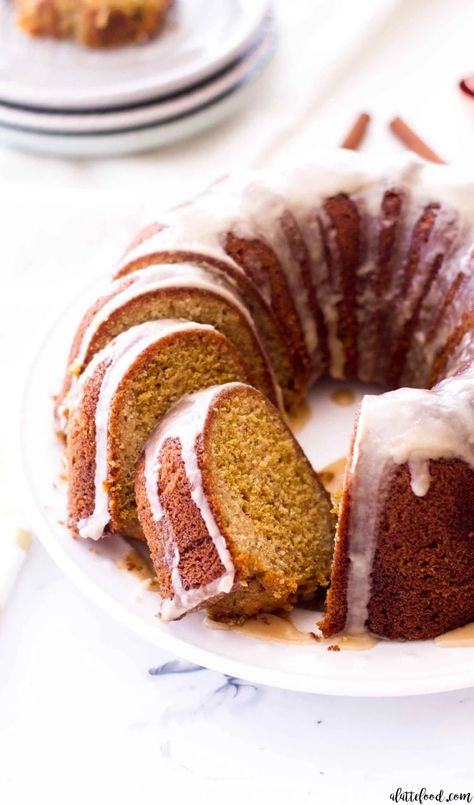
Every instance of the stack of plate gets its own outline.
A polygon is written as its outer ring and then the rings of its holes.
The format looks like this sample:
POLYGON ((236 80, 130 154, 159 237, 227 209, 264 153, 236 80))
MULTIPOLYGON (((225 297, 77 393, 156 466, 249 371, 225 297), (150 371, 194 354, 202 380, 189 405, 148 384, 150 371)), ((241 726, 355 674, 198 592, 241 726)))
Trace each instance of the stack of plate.
POLYGON ((15 28, 10 3, 0 3, 0 140, 17 146, 54 154, 77 156, 106 156, 151 148, 181 139, 213 125, 235 110, 245 98, 247 89, 262 70, 272 53, 274 40, 269 0, 177 0, 164 32, 149 44, 106 51, 88 51, 73 43, 31 39, 15 28))

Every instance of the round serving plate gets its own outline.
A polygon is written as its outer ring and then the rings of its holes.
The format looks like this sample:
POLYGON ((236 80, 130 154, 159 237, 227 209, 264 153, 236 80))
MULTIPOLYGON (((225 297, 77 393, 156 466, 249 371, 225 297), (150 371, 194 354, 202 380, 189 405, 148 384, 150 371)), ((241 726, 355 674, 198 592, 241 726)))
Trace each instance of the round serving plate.
MULTIPOLYGON (((61 444, 54 432, 52 395, 59 389, 73 331, 87 304, 97 296, 98 289, 94 288, 64 311, 44 336, 27 372, 21 399, 18 461, 26 514, 35 533, 58 565, 90 600, 125 626, 148 641, 191 662, 257 683, 299 691, 350 696, 391 696, 428 693, 474 686, 474 649, 440 648, 431 641, 401 642, 380 642, 368 651, 329 651, 327 645, 315 642, 305 645, 269 642, 252 638, 232 630, 224 631, 207 628, 203 613, 195 613, 175 623, 163 624, 156 619, 157 593, 145 590, 137 578, 118 568, 108 553, 105 539, 99 544, 73 539, 65 526, 66 492, 61 444)), ((343 384, 354 393, 354 403, 343 408, 333 401, 332 392, 341 385, 325 381, 310 395, 311 416, 296 435, 314 466, 319 469, 344 455, 348 447, 356 407, 366 389, 360 384, 343 384)), ((296 609, 291 617, 299 628, 311 628, 319 616, 314 612, 296 609)))
POLYGON ((138 103, 183 91, 224 69, 250 47, 269 10, 269 0, 176 0, 163 31, 149 43, 102 51, 87 50, 72 42, 31 38, 16 28, 12 3, 0 3, 0 101, 15 105, 62 111, 69 110, 111 108, 138 103))
POLYGON ((255 78, 267 63, 273 50, 274 38, 270 20, 267 20, 261 30, 258 38, 249 50, 226 69, 190 90, 164 99, 158 99, 132 107, 113 111, 107 110, 90 113, 73 112, 63 113, 14 107, 0 103, 0 125, 55 135, 103 135, 171 122, 204 109, 255 78))

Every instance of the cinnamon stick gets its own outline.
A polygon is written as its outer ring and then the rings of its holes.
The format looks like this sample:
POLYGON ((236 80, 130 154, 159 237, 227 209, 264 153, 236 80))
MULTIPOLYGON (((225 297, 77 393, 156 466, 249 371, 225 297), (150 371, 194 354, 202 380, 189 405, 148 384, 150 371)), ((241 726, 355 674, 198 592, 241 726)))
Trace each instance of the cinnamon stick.
POLYGON ((371 118, 367 113, 361 113, 355 121, 353 125, 341 143, 340 147, 351 150, 357 150, 359 147, 364 137, 371 118))
POLYGON ((424 159, 439 164, 445 164, 445 161, 424 142, 407 124, 401 117, 395 117, 389 124, 390 129, 395 136, 403 145, 424 159))

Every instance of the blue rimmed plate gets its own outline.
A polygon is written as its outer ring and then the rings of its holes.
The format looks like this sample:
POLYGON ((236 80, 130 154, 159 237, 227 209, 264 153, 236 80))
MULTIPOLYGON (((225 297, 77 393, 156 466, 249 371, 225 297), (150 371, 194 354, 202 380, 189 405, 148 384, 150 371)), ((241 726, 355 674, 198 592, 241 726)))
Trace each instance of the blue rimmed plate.
POLYGON ((224 69, 243 54, 251 45, 269 10, 269 0, 177 0, 164 31, 157 38, 146 44, 104 51, 87 50, 73 43, 30 38, 15 27, 11 3, 0 3, 0 101, 34 109, 69 111, 114 108, 164 97, 191 87, 224 69))

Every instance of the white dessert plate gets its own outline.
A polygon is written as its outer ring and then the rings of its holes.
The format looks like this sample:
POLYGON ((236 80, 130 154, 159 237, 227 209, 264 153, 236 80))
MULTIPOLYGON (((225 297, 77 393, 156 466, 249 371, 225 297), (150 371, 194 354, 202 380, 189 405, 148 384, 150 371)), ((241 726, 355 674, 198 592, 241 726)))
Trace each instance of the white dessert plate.
POLYGON ((57 136, 62 135, 85 136, 121 133, 142 127, 169 123, 208 107, 255 78, 267 62, 273 50, 274 39, 269 19, 264 25, 258 38, 250 50, 226 69, 190 90, 167 98, 155 100, 128 108, 113 110, 97 110, 93 112, 74 112, 62 113, 5 105, 0 102, 0 126, 13 127, 57 136))
POLYGON ((269 9, 269 0, 176 0, 175 6, 161 34, 147 44, 103 51, 94 51, 82 48, 71 42, 59 42, 42 39, 33 40, 15 27, 11 3, 0 3, 0 98, 2 102, 35 108, 69 110, 118 107, 142 102, 151 98, 161 97, 187 89, 223 69, 244 53, 251 44, 269 9))
MULTIPOLYGON (((474 648, 439 648, 431 641, 405 643, 381 641, 368 651, 329 651, 326 644, 312 641, 304 645, 258 640, 232 630, 224 631, 207 628, 203 614, 193 614, 176 623, 162 624, 156 618, 157 594, 146 590, 137 578, 118 567, 107 553, 106 540, 92 544, 72 539, 65 525, 66 486, 63 477, 62 450, 53 428, 52 396, 59 388, 70 342, 75 326, 86 306, 97 294, 91 291, 62 313, 45 335, 27 373, 20 406, 20 438, 18 454, 27 515, 36 534, 57 564, 87 597, 121 623, 150 642, 191 662, 260 684, 307 692, 351 696, 391 696, 440 692, 474 686, 474 648)), ((297 436, 317 470, 343 456, 347 450, 356 406, 364 390, 361 385, 351 384, 355 402, 345 407, 335 404, 330 395, 341 384, 322 382, 310 397, 311 416, 297 436)), ((318 613, 297 609, 292 617, 299 629, 314 627, 318 613)))

